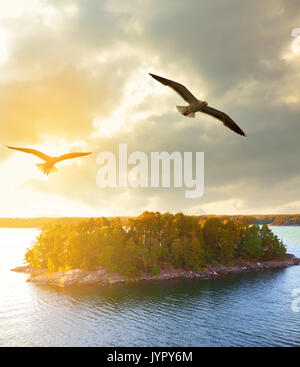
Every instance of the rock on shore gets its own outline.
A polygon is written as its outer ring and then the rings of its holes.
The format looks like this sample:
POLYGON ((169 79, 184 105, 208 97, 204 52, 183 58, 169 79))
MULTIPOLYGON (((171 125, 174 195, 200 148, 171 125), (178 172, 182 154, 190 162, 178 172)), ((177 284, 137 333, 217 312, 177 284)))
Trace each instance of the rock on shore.
POLYGON ((92 271, 81 269, 75 269, 67 271, 57 272, 50 272, 46 269, 39 269, 28 266, 21 266, 10 270, 13 271, 31 274, 27 281, 39 284, 52 285, 63 287, 78 286, 98 284, 114 284, 122 282, 147 281, 152 281, 178 279, 209 279, 231 274, 236 274, 245 272, 284 268, 293 265, 299 265, 300 259, 289 253, 284 259, 256 262, 245 261, 241 262, 237 265, 233 266, 220 265, 216 266, 209 265, 201 272, 190 270, 177 269, 171 268, 167 270, 163 270, 158 274, 154 276, 144 273, 140 276, 136 278, 129 277, 114 273, 109 273, 102 267, 92 271))

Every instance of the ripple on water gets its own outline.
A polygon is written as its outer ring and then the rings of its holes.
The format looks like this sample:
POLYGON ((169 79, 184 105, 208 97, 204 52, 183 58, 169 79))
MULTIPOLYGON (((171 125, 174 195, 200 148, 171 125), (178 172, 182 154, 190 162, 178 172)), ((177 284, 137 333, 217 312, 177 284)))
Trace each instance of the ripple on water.
MULTIPOLYGON (((111 287, 97 287, 85 289, 71 289, 65 290, 39 286, 31 283, 26 283, 24 275, 9 272, 9 269, 20 264, 25 250, 36 233, 31 230, 0 230, 0 243, 8 244, 0 257, 0 345, 43 346, 228 346, 300 346, 300 314, 291 311, 292 288, 299 287, 299 267, 292 267, 288 269, 245 274, 204 281, 172 281, 126 285, 122 284, 111 287)), ((281 227, 276 229, 288 245, 290 251, 300 257, 300 227, 281 227)))

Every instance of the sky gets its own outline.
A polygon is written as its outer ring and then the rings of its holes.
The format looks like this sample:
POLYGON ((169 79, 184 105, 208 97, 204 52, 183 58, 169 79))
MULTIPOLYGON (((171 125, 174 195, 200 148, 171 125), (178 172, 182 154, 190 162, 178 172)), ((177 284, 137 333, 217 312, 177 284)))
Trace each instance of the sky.
POLYGON ((300 28, 300 5, 298 0, 241 1, 157 0, 72 0, 0 0, 0 217, 137 215, 146 210, 192 214, 237 214, 300 213, 300 174, 298 165, 300 152, 300 37, 291 36, 293 29, 300 28), (152 152, 205 152, 205 187, 203 197, 194 199, 185 198, 184 188, 99 188, 95 178, 100 167, 96 162, 97 154, 105 151, 117 153, 119 144, 127 144, 128 152, 141 151, 148 155, 152 152), (199 98, 230 115, 247 134, 246 138, 239 136, 211 117, 200 114, 193 120, 177 113, 176 106, 186 104, 179 96, 150 77, 149 72, 182 82, 199 98), (35 166, 39 158, 7 149, 5 145, 36 148, 48 154, 58 155, 73 151, 94 151, 92 155, 71 161, 60 163, 58 172, 46 177, 35 166))

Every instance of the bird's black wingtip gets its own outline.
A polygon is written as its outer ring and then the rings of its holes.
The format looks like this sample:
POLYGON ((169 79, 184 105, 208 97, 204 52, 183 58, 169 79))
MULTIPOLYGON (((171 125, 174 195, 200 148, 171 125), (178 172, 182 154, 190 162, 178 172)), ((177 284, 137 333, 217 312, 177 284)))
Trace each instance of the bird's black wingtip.
POLYGON ((157 80, 161 79, 165 79, 155 74, 151 73, 148 74, 153 78, 157 80))
POLYGON ((238 131, 236 131, 238 134, 244 137, 248 137, 247 136, 241 129, 238 131))

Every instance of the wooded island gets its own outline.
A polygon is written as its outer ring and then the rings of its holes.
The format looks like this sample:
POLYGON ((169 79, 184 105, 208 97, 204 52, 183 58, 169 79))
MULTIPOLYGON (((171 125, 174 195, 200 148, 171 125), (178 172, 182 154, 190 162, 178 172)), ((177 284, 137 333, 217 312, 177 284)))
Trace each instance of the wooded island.
POLYGON ((262 261, 284 258, 286 254, 286 249, 283 243, 271 230, 267 225, 259 226, 231 220, 221 220, 215 217, 200 221, 198 217, 188 216, 181 213, 176 214, 153 212, 146 212, 135 218, 128 218, 124 221, 119 218, 114 218, 109 220, 104 217, 76 223, 49 225, 43 229, 32 246, 25 254, 25 262, 32 267, 52 271, 64 271, 72 269, 79 269, 94 270, 101 266, 109 272, 117 272, 124 275, 137 276, 142 272, 153 275, 158 274, 160 270, 172 267, 179 269, 203 270, 208 264, 215 265, 222 264, 232 266, 243 260, 262 261))

